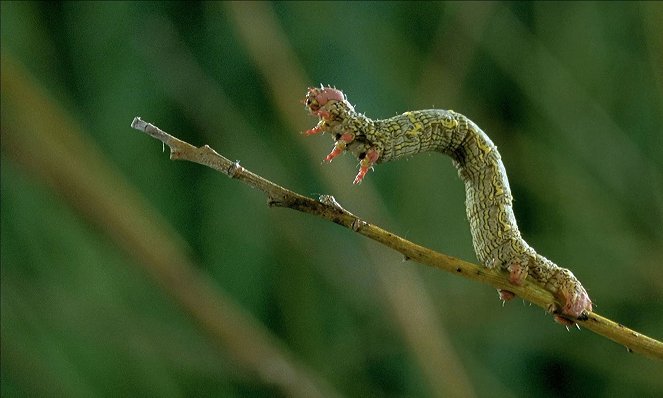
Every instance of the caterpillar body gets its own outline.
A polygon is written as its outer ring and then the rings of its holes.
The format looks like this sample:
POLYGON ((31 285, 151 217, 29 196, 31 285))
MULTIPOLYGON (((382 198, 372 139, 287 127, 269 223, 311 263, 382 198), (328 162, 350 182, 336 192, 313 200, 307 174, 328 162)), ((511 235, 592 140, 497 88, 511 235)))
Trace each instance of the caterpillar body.
MULTIPOLYGON (((380 120, 373 120, 357 112, 340 90, 329 87, 309 88, 304 102, 307 110, 320 119, 317 125, 304 134, 330 133, 335 141, 334 148, 324 160, 329 161, 345 151, 353 153, 360 161, 360 169, 353 183, 360 183, 373 165, 428 151, 439 152, 449 156, 458 170, 460 178, 464 181, 466 193, 466 209, 475 251, 479 261, 487 267, 500 267, 508 272, 510 282, 517 285, 522 284, 528 275, 536 282, 551 292, 562 304, 561 308, 550 308, 557 322, 567 325, 575 323, 570 319, 586 317, 585 311, 592 311, 592 303, 585 289, 571 271, 558 266, 538 253, 524 241, 518 228, 512 206, 513 200, 505 168, 497 148, 487 135, 470 119, 454 111, 433 109, 407 112, 391 118, 380 120)), ((505 301, 515 296, 511 291, 500 291, 500 298, 505 301)))

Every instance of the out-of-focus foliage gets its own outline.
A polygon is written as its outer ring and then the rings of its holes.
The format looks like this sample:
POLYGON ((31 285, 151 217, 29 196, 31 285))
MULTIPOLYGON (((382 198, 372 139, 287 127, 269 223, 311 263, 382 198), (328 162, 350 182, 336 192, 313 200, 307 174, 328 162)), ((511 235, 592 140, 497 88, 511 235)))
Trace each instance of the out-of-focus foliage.
MULTIPOLYGON (((100 151, 97 160, 119 173, 132 194, 142 198, 181 235, 197 268, 281 341, 280 345, 343 396, 428 396, 445 393, 412 347, 445 339, 476 396, 662 396, 663 366, 587 331, 565 331, 541 311, 515 300, 503 308, 493 290, 401 259, 390 252, 377 265, 367 249, 378 247, 351 232, 289 210, 267 208, 261 194, 199 165, 170 162, 157 141, 128 128, 136 114, 195 145, 205 144, 275 182, 310 196, 330 192, 349 210, 414 241, 449 254, 475 261, 464 211, 464 190, 447 158, 431 154, 377 167, 361 186, 351 186, 356 161, 344 156, 330 165, 319 164, 332 145, 328 137, 304 138, 298 133, 314 124, 299 102, 309 85, 331 84, 343 89, 359 110, 372 117, 387 117, 406 110, 434 107, 455 109, 476 121, 500 147, 514 191, 516 212, 525 238, 543 254, 574 271, 588 289, 600 313, 656 338, 663 338, 663 13, 661 3, 547 3, 290 2, 254 5, 215 3, 86 2, 64 3, 1 2, 2 84, 1 243, 1 396, 272 396, 277 390, 260 383, 217 346, 100 225, 89 220, 96 203, 76 207, 52 185, 66 192, 69 181, 44 182, 49 170, 37 170, 10 150, 18 139, 24 146, 49 129, 23 134, 13 120, 42 117, 42 110, 6 87, 22 79, 37 87, 40 97, 72 122, 86 146, 79 149, 100 151), (375 278, 376 268, 410 267, 417 271, 423 296, 433 304, 436 327, 409 337, 385 291, 409 287, 375 278), (257 34, 259 47, 247 45, 251 34, 257 34), (364 194, 374 186, 382 199, 364 194)), ((112 189, 114 182, 97 175, 98 190, 112 189)))

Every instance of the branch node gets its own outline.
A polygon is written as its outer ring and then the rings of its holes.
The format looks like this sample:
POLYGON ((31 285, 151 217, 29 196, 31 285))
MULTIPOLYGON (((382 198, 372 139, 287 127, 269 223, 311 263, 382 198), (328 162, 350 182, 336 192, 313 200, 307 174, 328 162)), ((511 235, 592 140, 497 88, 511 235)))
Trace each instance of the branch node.
POLYGON ((356 232, 358 232, 364 227, 368 225, 368 223, 358 218, 355 218, 351 225, 351 229, 356 232))
POLYGON ((232 163, 228 169, 226 174, 231 178, 236 178, 237 174, 242 172, 245 170, 244 169, 240 164, 239 160, 236 160, 236 161, 232 163))
POLYGON ((330 206, 331 206, 341 211, 345 211, 345 210, 338 202, 333 195, 324 195, 320 195, 319 197, 319 201, 324 204, 330 206))

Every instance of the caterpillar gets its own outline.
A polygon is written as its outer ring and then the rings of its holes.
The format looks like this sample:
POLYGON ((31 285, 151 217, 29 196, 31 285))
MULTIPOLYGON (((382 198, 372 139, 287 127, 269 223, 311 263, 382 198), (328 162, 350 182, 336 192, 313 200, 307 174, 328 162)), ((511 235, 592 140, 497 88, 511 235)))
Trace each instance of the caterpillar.
MULTIPOLYGON (((356 112, 342 91, 334 88, 321 86, 320 88, 309 88, 304 100, 305 108, 320 120, 315 127, 306 131, 305 135, 330 133, 335 143, 332 151, 326 156, 325 161, 329 162, 346 151, 355 155, 359 160, 360 168, 353 184, 359 184, 374 165, 429 151, 442 153, 450 157, 465 185, 467 217, 469 221, 474 249, 478 259, 483 265, 490 268, 499 267, 507 272, 510 283, 520 286, 528 276, 553 294, 563 304, 549 309, 557 322, 568 326, 576 323, 569 319, 584 319, 587 311, 592 311, 592 303, 585 289, 571 271, 561 267, 539 254, 522 238, 516 222, 512 204, 513 200, 505 168, 495 144, 476 124, 462 114, 449 110, 432 109, 406 112, 400 115, 381 120, 373 120, 360 113, 356 112)), ((514 293, 506 290, 499 290, 500 297, 504 302, 514 297, 514 293)))

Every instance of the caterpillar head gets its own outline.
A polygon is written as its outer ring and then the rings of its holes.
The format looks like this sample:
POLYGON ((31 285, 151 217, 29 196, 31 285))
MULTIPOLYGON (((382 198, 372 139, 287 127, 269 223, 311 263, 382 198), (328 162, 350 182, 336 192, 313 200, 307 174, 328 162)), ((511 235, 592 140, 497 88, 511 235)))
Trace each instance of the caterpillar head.
POLYGON ((301 102, 305 104, 305 107, 311 114, 320 118, 318 125, 312 129, 306 131, 304 135, 309 135, 327 132, 332 132, 333 126, 336 126, 347 117, 348 112, 354 110, 345 97, 342 91, 335 88, 322 86, 318 88, 309 88, 306 95, 305 99, 301 102))
POLYGON ((327 104, 330 100, 341 101, 345 101, 345 95, 339 90, 334 88, 321 86, 320 88, 309 88, 307 94, 305 98, 305 104, 307 108, 311 113, 316 114, 320 109, 322 107, 327 104))
POLYGON ((342 104, 342 108, 347 108, 353 111, 353 107, 347 101, 343 92, 337 89, 328 86, 326 87, 322 86, 319 88, 309 88, 306 96, 303 102, 307 108, 312 114, 328 121, 334 117, 333 113, 334 104, 337 104, 336 108, 338 108, 338 104, 342 104))
POLYGON ((335 88, 322 86, 318 88, 309 88, 303 102, 310 113, 320 118, 319 122, 315 127, 304 132, 305 135, 310 135, 327 132, 331 133, 335 142, 334 148, 324 160, 328 162, 346 151, 352 152, 360 159, 360 170, 354 181, 355 185, 360 183, 365 175, 378 160, 381 151, 368 143, 362 131, 362 125, 359 121, 353 107, 347 100, 343 92, 335 88))

